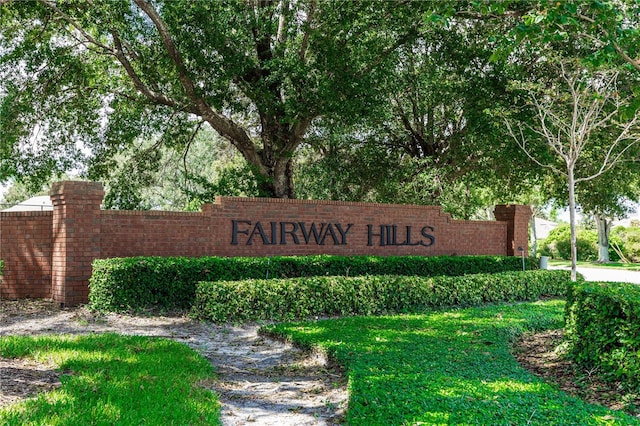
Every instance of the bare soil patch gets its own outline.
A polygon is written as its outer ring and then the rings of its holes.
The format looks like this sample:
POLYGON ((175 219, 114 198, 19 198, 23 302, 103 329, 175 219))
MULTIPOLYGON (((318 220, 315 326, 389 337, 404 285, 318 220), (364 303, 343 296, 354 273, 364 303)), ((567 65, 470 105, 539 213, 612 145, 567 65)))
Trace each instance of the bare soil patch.
MULTIPOLYGON (((84 307, 65 309, 53 302, 44 300, 26 300, 12 301, 0 300, 0 335, 82 334, 112 332, 128 335, 139 335, 170 338, 185 343, 208 358, 216 368, 219 379, 211 386, 219 394, 223 409, 222 419, 224 425, 332 425, 342 423, 347 399, 346 383, 340 370, 329 364, 323 356, 302 351, 288 344, 258 335, 258 324, 235 326, 223 326, 193 321, 184 315, 150 316, 137 316, 113 314, 97 316, 84 307)), ((0 407, 13 403, 59 386, 59 373, 53 365, 42 365, 30 360, 0 358, 0 407)))
POLYGON ((17 402, 41 392, 45 392, 54 389, 60 385, 59 377, 60 373, 55 370, 55 366, 38 363, 32 360, 26 359, 8 359, 0 358, 0 407, 17 402))
POLYGON ((517 341, 513 348, 513 354, 520 364, 534 374, 548 382, 556 385, 563 391, 580 398, 590 403, 603 405, 615 410, 622 410, 631 415, 640 417, 640 395, 629 391, 620 383, 613 383, 604 381, 597 370, 590 371, 583 369, 566 359, 563 347, 563 330, 552 330, 539 333, 526 333, 517 341))

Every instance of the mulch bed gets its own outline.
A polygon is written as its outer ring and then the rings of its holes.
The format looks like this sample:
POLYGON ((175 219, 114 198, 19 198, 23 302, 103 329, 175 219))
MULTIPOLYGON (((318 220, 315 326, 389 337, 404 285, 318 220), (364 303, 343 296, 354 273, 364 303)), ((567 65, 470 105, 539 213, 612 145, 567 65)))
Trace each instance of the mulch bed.
POLYGON ((570 394, 578 397, 590 403, 603 405, 615 410, 622 410, 631 415, 640 417, 640 395, 626 390, 620 383, 614 383, 606 382, 598 376, 598 370, 590 371, 581 369, 566 358, 562 351, 563 330, 553 330, 540 333, 528 333, 522 336, 513 347, 513 353, 515 357, 522 366, 547 382, 555 384, 562 390, 570 394))
POLYGON ((0 407, 14 403, 35 395, 39 393, 50 391, 60 386, 60 373, 56 371, 56 367, 52 365, 41 364, 29 359, 10 359, 0 358, 0 407))

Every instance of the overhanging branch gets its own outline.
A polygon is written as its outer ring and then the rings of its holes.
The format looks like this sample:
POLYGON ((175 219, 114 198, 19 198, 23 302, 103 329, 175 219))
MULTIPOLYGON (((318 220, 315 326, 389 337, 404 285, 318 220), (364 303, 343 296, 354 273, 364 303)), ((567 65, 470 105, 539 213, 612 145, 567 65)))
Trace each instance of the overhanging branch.
POLYGON ((212 128, 238 148, 246 159, 255 166, 262 168, 262 163, 255 145, 244 130, 234 122, 215 111, 197 94, 195 86, 189 76, 181 54, 174 42, 167 26, 153 6, 148 2, 144 0, 134 0, 135 4, 151 19, 159 34, 162 42, 170 58, 176 67, 178 73, 178 77, 188 97, 192 103, 194 108, 194 113, 202 118, 210 124, 212 128))

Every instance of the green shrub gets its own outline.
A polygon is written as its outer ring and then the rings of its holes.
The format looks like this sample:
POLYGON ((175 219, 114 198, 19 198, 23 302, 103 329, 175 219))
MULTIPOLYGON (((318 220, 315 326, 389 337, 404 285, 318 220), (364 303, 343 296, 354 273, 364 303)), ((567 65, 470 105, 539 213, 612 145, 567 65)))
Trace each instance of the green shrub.
POLYGON ((612 380, 623 380, 633 388, 640 390, 640 286, 626 283, 603 283, 581 282, 570 285, 568 291, 565 317, 566 325, 566 338, 568 343, 570 356, 578 363, 589 369, 597 368, 612 380))
POLYGON ((617 244, 624 257, 630 261, 635 262, 640 262, 640 228, 636 227, 617 227, 612 230, 610 240, 612 244, 617 244))
MULTIPOLYGON (((137 311, 151 308, 168 310, 189 308, 194 300, 197 281, 220 281, 265 278, 282 278, 331 275, 357 276, 370 275, 407 275, 426 276, 445 275, 454 276, 472 273, 488 273, 518 270, 522 268, 521 258, 516 257, 494 256, 423 257, 419 256, 391 257, 367 256, 340 256, 318 255, 319 256, 240 258, 204 257, 200 258, 168 257, 145 257, 98 259, 93 262, 93 271, 89 286, 90 290, 89 299, 91 308, 103 311, 137 311)), ((526 259, 526 268, 530 270, 538 267, 536 259, 526 259)))
MULTIPOLYGON (((548 256, 554 259, 558 259, 571 260, 571 250, 570 227, 567 223, 557 227, 550 232, 548 237, 540 243, 539 252, 541 256, 548 256)), ((577 256, 579 261, 592 261, 597 260, 598 256, 597 237, 597 232, 592 230, 578 229, 576 238, 577 256)), ((617 257, 612 251, 614 258, 617 257)))
POLYGON ((571 276, 568 271, 528 271, 467 275, 458 277, 380 276, 347 277, 341 276, 322 276, 287 279, 253 280, 218 282, 202 282, 198 284, 196 299, 191 310, 192 317, 221 323, 260 320, 290 320, 321 316, 369 315, 416 312, 439 307, 452 306, 458 307, 475 306, 488 303, 509 302, 538 299, 542 296, 563 296, 571 276))

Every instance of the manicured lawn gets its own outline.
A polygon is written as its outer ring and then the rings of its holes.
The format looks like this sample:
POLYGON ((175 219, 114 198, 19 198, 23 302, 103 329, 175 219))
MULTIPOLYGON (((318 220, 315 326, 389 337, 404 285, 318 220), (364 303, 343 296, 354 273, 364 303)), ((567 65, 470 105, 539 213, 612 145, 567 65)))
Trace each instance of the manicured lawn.
POLYGON ((509 352, 510 341, 525 330, 562 328, 564 301, 541 302, 437 312, 426 314, 377 317, 354 317, 313 322, 283 324, 265 327, 265 331, 286 337, 304 346, 319 348, 326 351, 347 369, 350 396, 347 420, 349 425, 420 425, 445 424, 510 425, 567 425, 640 424, 640 420, 572 397, 545 383, 521 368, 509 352))
MULTIPOLYGON (((502 425, 571 425, 640 424, 639 419, 573 398, 538 379, 520 367, 509 351, 511 341, 525 330, 562 328, 564 301, 545 301, 540 302, 432 312, 427 314, 374 317, 355 317, 267 326, 265 331, 286 337, 304 346, 322 348, 347 369, 350 396, 347 420, 349 425, 431 425, 435 424, 502 425)), ((25 402, 0 410, 0 425, 140 425, 219 425, 219 403, 215 395, 201 386, 214 380, 211 366, 208 361, 185 346, 169 340, 108 334, 104 335, 47 337, 0 337, 0 357, 28 357, 44 362, 54 362, 63 374, 62 387, 25 402)))
POLYGON ((104 334, 100 335, 45 337, 0 337, 0 357, 29 357, 42 362, 53 362, 64 374, 61 379, 62 386, 56 390, 42 394, 35 398, 0 410, 0 424, 5 425, 185 425, 219 425, 219 403, 216 395, 200 386, 214 379, 212 368, 207 360, 187 347, 171 340, 104 334))
MULTIPOLYGON (((640 263, 628 263, 614 262, 606 263, 586 262, 582 261, 577 263, 578 267, 589 268, 606 268, 626 270, 636 271, 640 271, 640 263)), ((558 266, 571 267, 571 262, 563 260, 551 260, 551 258, 548 262, 549 265, 554 266, 558 266)))

